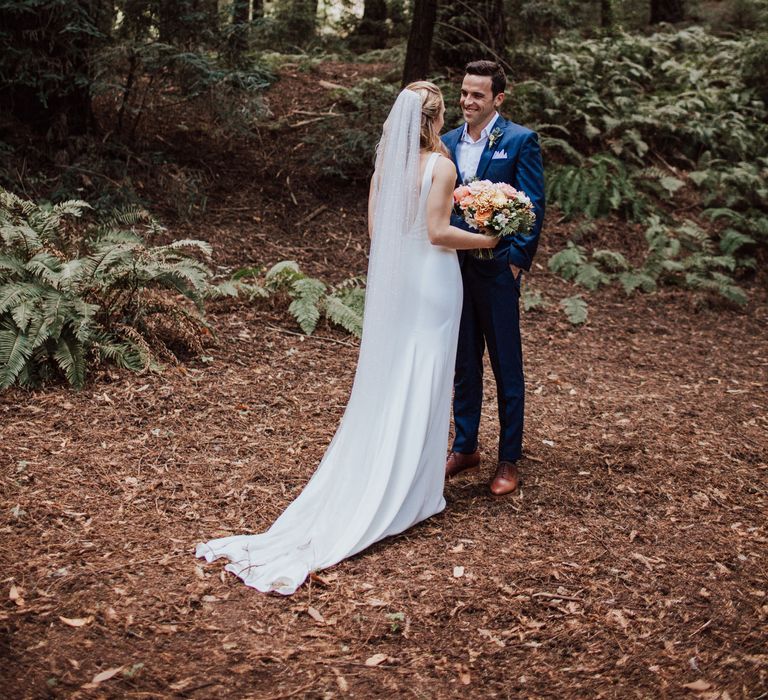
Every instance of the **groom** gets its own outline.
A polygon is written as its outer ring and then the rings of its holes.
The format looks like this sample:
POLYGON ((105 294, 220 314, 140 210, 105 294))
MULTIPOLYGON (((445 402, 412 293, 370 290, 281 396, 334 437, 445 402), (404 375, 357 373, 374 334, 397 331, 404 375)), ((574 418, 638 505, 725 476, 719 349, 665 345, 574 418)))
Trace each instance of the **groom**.
MULTIPOLYGON (((544 214, 544 184, 541 154, 536 133, 501 117, 497 111, 505 98, 506 76, 499 63, 482 60, 469 63, 466 67, 459 100, 466 124, 444 135, 443 140, 457 167, 459 181, 466 182, 474 178, 508 183, 527 194, 534 205, 537 221, 530 232, 503 238, 494 250, 494 260, 480 260, 467 253, 459 252, 464 295, 456 362, 454 406, 455 439, 446 464, 446 479, 479 465, 478 434, 483 394, 483 357, 486 346, 496 382, 500 427, 498 465, 489 489, 495 495, 509 494, 518 487, 519 477, 517 462, 521 458, 524 409, 524 381, 519 320, 519 296, 522 270, 529 270, 536 251, 544 214)), ((459 215, 453 214, 451 224, 472 231, 459 215)))

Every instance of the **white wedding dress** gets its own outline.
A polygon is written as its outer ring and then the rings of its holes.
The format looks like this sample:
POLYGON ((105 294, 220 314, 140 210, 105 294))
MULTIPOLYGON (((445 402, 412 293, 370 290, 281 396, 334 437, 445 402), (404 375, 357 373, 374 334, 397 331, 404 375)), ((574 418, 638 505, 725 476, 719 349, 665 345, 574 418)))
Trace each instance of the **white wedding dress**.
MULTIPOLYGON (((462 301, 461 276, 455 251, 430 245, 426 230, 425 211, 437 154, 430 154, 425 165, 414 221, 403 231, 395 232, 374 228, 363 335, 354 385, 343 418, 316 472, 301 493, 264 534, 229 536, 198 545, 195 554, 210 561, 221 557, 230 561, 225 568, 240 577, 245 584, 264 592, 293 593, 311 572, 326 568, 443 510, 444 469, 457 338, 462 301), (376 253, 377 235, 383 247, 376 253)), ((385 184, 377 208, 377 217, 391 211, 385 184)), ((405 178, 414 165, 412 156, 405 171, 382 176, 405 178)))

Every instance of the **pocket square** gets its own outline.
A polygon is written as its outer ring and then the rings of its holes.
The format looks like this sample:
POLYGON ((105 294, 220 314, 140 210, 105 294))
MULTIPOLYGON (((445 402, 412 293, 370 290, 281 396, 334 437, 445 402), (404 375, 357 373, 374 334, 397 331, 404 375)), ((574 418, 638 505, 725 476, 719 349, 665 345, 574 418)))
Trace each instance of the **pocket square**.
POLYGON ((493 153, 492 159, 507 159, 508 156, 506 150, 502 149, 493 153))

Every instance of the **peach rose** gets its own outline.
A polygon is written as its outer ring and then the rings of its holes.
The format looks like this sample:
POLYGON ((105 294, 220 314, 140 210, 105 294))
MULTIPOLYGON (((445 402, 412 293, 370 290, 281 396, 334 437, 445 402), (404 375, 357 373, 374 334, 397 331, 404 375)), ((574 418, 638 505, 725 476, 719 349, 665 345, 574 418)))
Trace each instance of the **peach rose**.
POLYGON ((470 195, 470 191, 469 187, 464 185, 457 187, 454 191, 454 201, 459 202, 465 198, 470 195))
POLYGON ((476 212, 474 217, 477 223, 481 225, 485 225, 490 219, 492 214, 492 210, 480 210, 476 212))

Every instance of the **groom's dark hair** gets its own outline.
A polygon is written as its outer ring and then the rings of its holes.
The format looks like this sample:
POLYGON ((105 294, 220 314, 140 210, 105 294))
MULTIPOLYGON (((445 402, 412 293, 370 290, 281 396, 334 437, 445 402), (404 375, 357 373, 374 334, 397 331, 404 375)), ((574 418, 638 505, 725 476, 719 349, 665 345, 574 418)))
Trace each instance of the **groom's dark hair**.
POLYGON ((476 60, 468 63, 465 68, 465 74, 491 77, 492 91, 494 97, 505 90, 507 82, 507 78, 503 69, 499 63, 488 60, 476 60))

